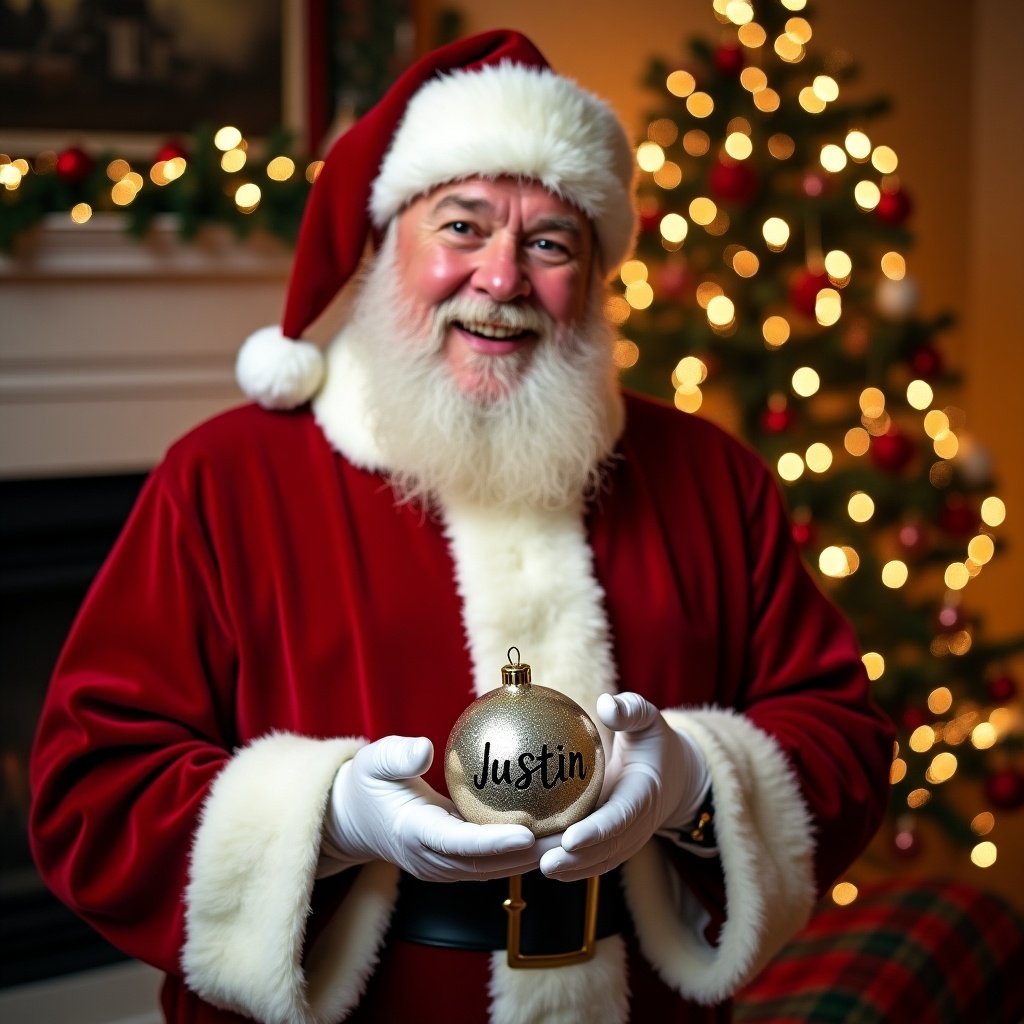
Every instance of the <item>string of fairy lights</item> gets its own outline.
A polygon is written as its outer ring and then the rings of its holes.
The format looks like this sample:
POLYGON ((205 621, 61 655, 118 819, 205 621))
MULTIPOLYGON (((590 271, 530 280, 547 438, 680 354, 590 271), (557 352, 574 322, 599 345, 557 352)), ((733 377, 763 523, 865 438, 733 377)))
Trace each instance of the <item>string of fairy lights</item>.
MULTIPOLYGON (((621 266, 618 289, 605 304, 609 317, 629 334, 630 323, 660 301, 685 305, 704 317, 713 338, 726 345, 738 330, 757 328, 766 353, 781 352, 797 340, 802 363, 792 371, 787 387, 768 398, 767 417, 820 398, 823 386, 813 343, 818 334, 838 326, 851 311, 862 319, 864 295, 871 296, 873 314, 894 322, 911 316, 919 296, 900 247, 890 245, 868 265, 822 239, 821 225, 803 202, 798 215, 789 206, 760 219, 759 236, 732 240, 730 211, 753 195, 758 173, 750 166, 758 159, 785 165, 798 149, 792 133, 764 127, 785 104, 794 103, 808 119, 819 117, 841 98, 841 83, 829 73, 814 73, 796 92, 773 88, 772 62, 800 65, 814 34, 802 0, 773 0, 788 12, 774 37, 755 18, 755 0, 713 0, 716 19, 736 36, 712 55, 719 66, 730 60, 753 111, 737 114, 733 98, 724 132, 715 138, 701 125, 716 112, 716 98, 689 68, 673 68, 664 78, 664 91, 686 111, 654 118, 634 154, 643 180, 655 186, 641 196, 641 216, 658 242, 661 257, 635 258, 621 266), (798 238, 803 245, 801 278, 788 308, 773 308, 748 299, 760 275, 773 273, 773 257, 787 252, 798 238), (680 199, 676 190, 694 178, 684 165, 686 159, 713 161, 704 192, 680 199), (686 258, 691 244, 721 238, 721 261, 711 266, 686 258)), ((927 444, 935 456, 926 478, 936 490, 948 487, 957 464, 963 472, 978 455, 960 409, 941 405, 926 375, 891 374, 893 380, 860 388, 852 420, 838 443, 826 436, 776 457, 775 468, 784 485, 809 477, 825 478, 838 466, 902 443, 927 444)), ((894 786, 920 774, 899 811, 894 839, 897 850, 908 850, 915 844, 915 815, 959 769, 957 749, 963 744, 987 752, 1020 727, 1018 710, 1005 705, 1016 693, 1009 683, 990 707, 945 685, 935 685, 926 696, 930 719, 911 728, 895 750, 890 778, 894 786)), ((862 215, 897 223, 908 215, 910 203, 897 174, 900 160, 892 147, 876 142, 860 126, 852 126, 817 147, 814 165, 801 174, 799 189, 805 200, 845 193, 862 215)), ((959 557, 949 559, 942 572, 943 603, 928 654, 937 658, 965 656, 974 642, 973 626, 961 614, 962 593, 996 555, 995 532, 1007 516, 1004 501, 993 492, 983 498, 959 557)), ((702 407, 706 386, 717 383, 715 359, 689 353, 677 361, 670 377, 676 407, 691 414, 702 407)), ((892 550, 869 560, 883 588, 919 592, 935 587, 933 568, 892 550)), ((862 549, 855 543, 827 543, 815 553, 819 573, 838 584, 862 570, 862 549)), ((996 862, 995 813, 987 808, 971 816, 970 860, 982 869, 996 862)), ((863 527, 862 545, 886 542, 868 531, 877 507, 869 485, 849 492, 845 511, 852 528, 863 527)), ((862 656, 870 679, 877 682, 887 672, 887 657, 901 657, 901 651, 869 650, 862 656)), ((627 337, 619 342, 615 358, 622 369, 634 367, 644 354, 640 345, 627 337)), ((856 886, 845 882, 832 894, 838 903, 856 899, 856 886)), ((908 551, 916 541, 909 522, 899 538, 908 551)))

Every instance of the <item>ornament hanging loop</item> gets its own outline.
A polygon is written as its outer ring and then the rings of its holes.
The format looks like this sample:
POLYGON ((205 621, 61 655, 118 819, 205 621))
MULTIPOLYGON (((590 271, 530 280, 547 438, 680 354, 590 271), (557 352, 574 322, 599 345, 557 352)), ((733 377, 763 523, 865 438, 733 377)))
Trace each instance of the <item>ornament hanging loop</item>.
POLYGON ((509 663, 502 667, 501 672, 502 685, 506 687, 512 687, 525 690, 529 688, 532 680, 530 665, 520 661, 520 653, 518 647, 512 646, 506 651, 509 663))

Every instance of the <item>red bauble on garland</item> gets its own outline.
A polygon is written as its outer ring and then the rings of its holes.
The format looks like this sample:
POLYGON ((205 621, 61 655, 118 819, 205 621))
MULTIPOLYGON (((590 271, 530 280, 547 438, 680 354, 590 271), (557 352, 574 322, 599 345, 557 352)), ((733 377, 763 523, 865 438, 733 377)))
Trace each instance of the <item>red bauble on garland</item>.
POLYGON ((744 204, 753 201, 761 184, 759 178, 753 167, 747 161, 719 161, 711 168, 708 178, 708 187, 711 194, 718 202, 744 204))
POLYGON ((716 49, 713 56, 714 65, 718 71, 724 75, 737 76, 746 64, 742 47, 734 44, 723 44, 716 49))
POLYGON ((813 318, 815 314, 816 300, 819 290, 831 286, 828 276, 825 272, 816 273, 807 268, 803 268, 797 272, 791 280, 788 292, 788 297, 791 304, 797 311, 808 317, 813 318))
POLYGON ((1024 774, 1013 768, 1007 767, 994 772, 985 779, 985 792, 990 802, 997 808, 1003 810, 1015 810, 1024 805, 1024 774))
POLYGON ((995 703, 1006 703, 1015 698, 1018 690, 1016 679, 1007 672, 1002 672, 988 680, 987 686, 990 697, 995 703))
POLYGON ((889 428, 885 433, 871 438, 870 453, 872 460, 879 469, 891 474, 898 474, 908 466, 915 456, 915 445, 906 434, 894 425, 889 428))
POLYGON ((154 157, 154 163, 165 162, 170 160, 179 158, 187 160, 189 155, 183 144, 174 138, 165 142, 157 151, 154 157))
POLYGON ((78 146, 73 146, 64 150, 57 155, 54 169, 57 176, 67 183, 74 185, 79 184, 89 177, 95 166, 94 158, 78 146))
POLYGON ((874 211, 876 216, 885 223, 897 226, 904 224, 912 212, 913 204, 908 194, 901 187, 891 191, 882 191, 879 201, 874 211))

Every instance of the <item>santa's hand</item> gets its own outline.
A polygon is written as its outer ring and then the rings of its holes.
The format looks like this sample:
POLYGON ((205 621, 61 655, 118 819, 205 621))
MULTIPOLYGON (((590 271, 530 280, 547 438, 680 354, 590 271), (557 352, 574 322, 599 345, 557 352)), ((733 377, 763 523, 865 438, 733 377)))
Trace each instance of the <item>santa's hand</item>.
POLYGON ((626 692, 614 696, 605 694, 597 699, 597 715, 614 734, 604 787, 607 798, 598 809, 564 831, 560 845, 541 856, 540 870, 549 877, 569 881, 607 872, 630 858, 662 827, 681 826, 693 818, 710 785, 707 764, 701 750, 686 736, 672 729, 655 706, 638 694, 626 692))
POLYGON ((333 858, 355 865, 373 860, 387 860, 420 879, 431 881, 478 880, 521 873, 536 868, 539 856, 532 831, 521 825, 476 825, 455 815, 453 805, 419 778, 430 766, 434 750, 428 738, 389 736, 363 747, 339 770, 332 787, 323 830, 333 858))

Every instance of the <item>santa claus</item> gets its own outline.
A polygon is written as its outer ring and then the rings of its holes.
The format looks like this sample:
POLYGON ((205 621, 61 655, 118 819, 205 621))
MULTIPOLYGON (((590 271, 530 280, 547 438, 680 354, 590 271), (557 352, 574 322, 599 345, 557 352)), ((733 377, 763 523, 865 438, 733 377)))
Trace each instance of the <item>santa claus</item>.
POLYGON ((882 814, 893 733, 874 706, 850 628, 803 571, 772 476, 751 452, 708 423, 620 391, 612 359, 614 336, 602 313, 605 280, 629 252, 634 232, 632 147, 605 103, 554 72, 524 36, 501 30, 456 43, 421 60, 330 151, 305 213, 282 327, 258 332, 242 347, 238 378, 255 402, 203 425, 176 444, 153 472, 121 539, 90 593, 58 665, 34 746, 32 844, 43 875, 60 896, 123 950, 167 971, 162 1007, 170 1022, 302 1022, 430 1020, 525 1022, 725 1020, 729 999, 805 921, 816 898, 868 841, 882 814), (599 724, 608 766, 599 807, 563 832, 538 840, 524 824, 470 824, 454 812, 435 753, 469 700, 494 688, 511 643, 530 661, 535 679, 576 699, 599 724), (300 336, 359 269, 350 316, 324 356, 300 336), (508 878, 522 876, 527 899, 521 950, 507 949, 508 878), (596 920, 596 942, 580 942, 587 912, 596 920), (596 908, 580 889, 600 875, 596 908))

